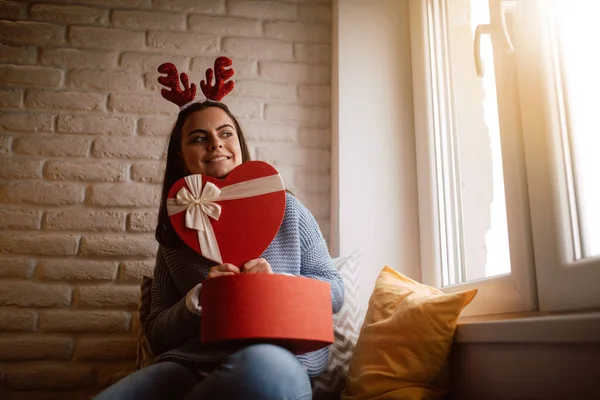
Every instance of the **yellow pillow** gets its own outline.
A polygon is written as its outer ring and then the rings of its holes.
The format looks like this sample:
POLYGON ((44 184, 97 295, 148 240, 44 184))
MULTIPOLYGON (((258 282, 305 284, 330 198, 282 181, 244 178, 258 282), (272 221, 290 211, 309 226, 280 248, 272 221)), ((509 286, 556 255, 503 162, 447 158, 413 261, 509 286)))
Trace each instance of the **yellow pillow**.
POLYGON ((447 376, 447 361, 451 345, 453 341, 457 320, 461 311, 475 296, 476 290, 445 294, 441 290, 416 282, 387 266, 381 271, 370 299, 367 314, 351 359, 345 389, 342 395, 342 400, 421 399, 439 399, 444 395, 448 387, 447 376))

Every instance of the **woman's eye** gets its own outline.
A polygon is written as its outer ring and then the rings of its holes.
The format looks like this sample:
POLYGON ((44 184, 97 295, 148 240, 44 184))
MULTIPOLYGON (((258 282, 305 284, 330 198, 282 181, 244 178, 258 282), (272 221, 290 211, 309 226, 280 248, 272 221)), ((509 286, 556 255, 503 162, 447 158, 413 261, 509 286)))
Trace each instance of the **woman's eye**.
POLYGON ((197 136, 193 138, 192 139, 191 141, 195 143, 196 142, 201 142, 205 140, 206 138, 203 136, 197 136))
POLYGON ((227 137, 229 137, 233 135, 231 132, 227 131, 226 131, 222 133, 222 136, 227 137))

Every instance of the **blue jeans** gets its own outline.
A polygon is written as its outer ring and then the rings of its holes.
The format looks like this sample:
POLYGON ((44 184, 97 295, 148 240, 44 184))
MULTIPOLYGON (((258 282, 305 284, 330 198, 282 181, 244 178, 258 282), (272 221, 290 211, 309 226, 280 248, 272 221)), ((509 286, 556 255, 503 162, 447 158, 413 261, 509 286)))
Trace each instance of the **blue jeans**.
POLYGON ((187 400, 202 399, 252 399, 267 400, 312 399, 311 383, 303 366, 293 354, 282 348, 272 345, 262 344, 248 347, 227 358, 221 366, 202 379, 196 371, 175 362, 161 362, 142 369, 124 378, 99 394, 94 400, 146 400, 165 399, 172 400, 183 399, 187 400))

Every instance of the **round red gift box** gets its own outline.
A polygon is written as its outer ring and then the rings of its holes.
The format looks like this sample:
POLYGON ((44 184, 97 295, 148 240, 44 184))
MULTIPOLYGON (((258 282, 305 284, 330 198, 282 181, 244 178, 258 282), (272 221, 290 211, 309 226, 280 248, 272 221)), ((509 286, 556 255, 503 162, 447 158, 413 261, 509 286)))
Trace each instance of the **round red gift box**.
POLYGON ((240 274, 215 278, 204 281, 201 292, 202 316, 201 341, 206 344, 236 347, 256 343, 270 343, 280 345, 295 354, 300 354, 320 349, 332 343, 334 339, 330 284, 319 280, 296 276, 273 274, 240 274))

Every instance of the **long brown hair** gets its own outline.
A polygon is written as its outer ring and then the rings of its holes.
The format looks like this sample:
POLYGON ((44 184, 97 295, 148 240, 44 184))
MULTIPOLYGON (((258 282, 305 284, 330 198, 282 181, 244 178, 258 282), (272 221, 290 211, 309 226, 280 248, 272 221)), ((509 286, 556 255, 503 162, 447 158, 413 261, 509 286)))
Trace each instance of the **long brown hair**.
POLYGON ((189 174, 181 155, 181 141, 183 126, 188 117, 193 113, 211 107, 216 107, 224 110, 234 123, 240 145, 243 163, 251 160, 247 144, 242 130, 237 120, 230 111, 227 106, 218 102, 206 101, 201 103, 195 103, 186 108, 178 114, 177 120, 171 132, 169 139, 166 157, 166 163, 162 187, 161 201, 159 208, 157 227, 155 233, 155 238, 161 245, 173 248, 177 248, 183 245, 183 241, 179 237, 174 230, 172 226, 167 212, 166 203, 169 191, 175 182, 189 174))

